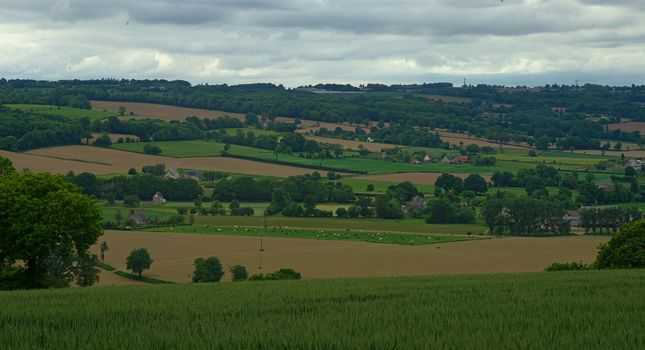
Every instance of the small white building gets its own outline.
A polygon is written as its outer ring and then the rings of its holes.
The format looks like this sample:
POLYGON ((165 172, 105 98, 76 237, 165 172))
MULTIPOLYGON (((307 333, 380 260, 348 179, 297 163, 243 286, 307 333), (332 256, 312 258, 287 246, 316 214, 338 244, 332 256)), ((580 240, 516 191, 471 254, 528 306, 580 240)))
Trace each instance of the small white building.
POLYGON ((160 192, 156 192, 153 197, 152 200, 153 205, 162 205, 166 203, 166 200, 160 192))

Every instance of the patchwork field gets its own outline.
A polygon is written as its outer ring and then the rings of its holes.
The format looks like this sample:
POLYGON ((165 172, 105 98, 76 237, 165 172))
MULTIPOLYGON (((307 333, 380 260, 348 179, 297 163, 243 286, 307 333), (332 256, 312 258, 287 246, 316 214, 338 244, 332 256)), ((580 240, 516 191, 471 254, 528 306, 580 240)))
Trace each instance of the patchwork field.
MULTIPOLYGON (((96 174, 103 174, 126 173, 131 168, 139 169, 144 165, 163 163, 169 168, 180 168, 224 171, 224 172, 282 177, 311 173, 311 170, 300 168, 230 158, 212 157, 177 158, 148 155, 89 146, 77 145, 46 148, 34 150, 27 154, 4 152, 2 154, 14 161, 17 169, 28 168, 35 172, 42 172, 47 171, 57 173, 65 173, 70 170, 77 172, 90 171, 96 174), (42 160, 47 160, 47 164, 41 164, 42 160)), ((320 174, 326 174, 322 170, 320 174)))
POLYGON ((244 114, 233 113, 211 110, 155 104, 113 101, 91 101, 92 108, 103 109, 111 111, 117 111, 120 106, 126 107, 126 115, 129 115, 131 111, 135 116, 155 118, 167 121, 177 120, 182 121, 189 116, 196 116, 200 118, 207 118, 211 119, 226 116, 242 120, 244 120, 244 114))
POLYGON ((215 235, 120 231, 107 231, 98 241, 106 240, 110 248, 105 261, 118 269, 125 270, 126 257, 132 249, 142 247, 148 249, 154 261, 150 270, 146 275, 150 277, 180 282, 188 282, 193 268, 192 264, 195 258, 214 255, 220 259, 224 267, 240 264, 246 266, 250 273, 273 271, 283 267, 291 267, 300 272, 307 279, 346 277, 392 276, 541 271, 553 261, 575 261, 592 262, 595 258, 597 244, 608 241, 608 237, 592 236, 541 238, 506 238, 417 246, 388 245, 358 242, 281 238, 263 238, 262 271, 260 268, 259 237, 236 237, 215 235))

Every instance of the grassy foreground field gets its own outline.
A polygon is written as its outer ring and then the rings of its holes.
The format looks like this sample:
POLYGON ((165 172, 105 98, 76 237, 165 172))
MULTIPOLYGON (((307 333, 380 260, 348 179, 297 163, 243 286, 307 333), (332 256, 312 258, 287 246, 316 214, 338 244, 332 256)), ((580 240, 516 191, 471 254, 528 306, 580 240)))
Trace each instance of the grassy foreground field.
POLYGON ((355 279, 304 281, 249 282, 208 285, 173 285, 106 287, 102 288, 6 292, 0 293, 0 341, 4 349, 38 348, 42 349, 151 348, 232 349, 237 348, 430 349, 641 349, 645 341, 645 298, 645 270, 609 271, 401 278, 355 279))

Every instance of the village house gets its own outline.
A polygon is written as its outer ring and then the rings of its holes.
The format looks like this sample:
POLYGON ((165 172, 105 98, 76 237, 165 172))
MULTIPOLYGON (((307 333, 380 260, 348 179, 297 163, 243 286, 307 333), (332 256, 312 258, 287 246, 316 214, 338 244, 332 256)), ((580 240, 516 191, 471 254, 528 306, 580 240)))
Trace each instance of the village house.
POLYGON ((166 203, 166 200, 160 192, 156 192, 153 197, 152 200, 153 205, 162 205, 166 203))
POLYGON ((131 210, 129 215, 128 218, 130 220, 137 226, 147 226, 148 224, 148 219, 143 210, 137 211, 133 210, 131 210))
POLYGON ((423 161, 427 163, 428 162, 432 162, 433 158, 428 155, 425 155, 424 159, 423 157, 423 161))
POLYGON ((200 175, 196 170, 191 169, 184 172, 184 174, 180 177, 187 179, 191 179, 196 181, 200 181, 201 180, 201 176, 200 175))
POLYGON ((455 162, 454 158, 446 156, 444 156, 441 161, 442 163, 447 164, 451 164, 455 163, 455 162))
POLYGON ((565 219, 569 221, 571 227, 577 227, 580 225, 581 219, 581 214, 579 210, 571 210, 569 211, 568 211, 565 217, 565 219))
POLYGON ((642 167, 643 161, 639 159, 638 160, 634 159, 631 159, 625 164, 624 169, 628 169, 626 168, 631 167, 634 169, 638 171, 640 171, 642 167))
POLYGON ((463 163, 467 163, 469 160, 468 156, 466 155, 460 155, 455 158, 456 162, 457 162, 461 164, 463 163))
POLYGON ((597 187, 603 190, 611 191, 614 190, 615 186, 613 182, 605 182, 603 183, 599 183, 598 182, 597 187))
POLYGON ((165 177, 171 179, 178 179, 180 176, 177 170, 173 168, 171 168, 167 170, 165 174, 165 177))
POLYGON ((416 196, 409 201, 403 204, 402 206, 402 210, 406 216, 407 215, 410 214, 411 211, 415 209, 426 209, 427 205, 427 204, 424 198, 420 196, 416 196))

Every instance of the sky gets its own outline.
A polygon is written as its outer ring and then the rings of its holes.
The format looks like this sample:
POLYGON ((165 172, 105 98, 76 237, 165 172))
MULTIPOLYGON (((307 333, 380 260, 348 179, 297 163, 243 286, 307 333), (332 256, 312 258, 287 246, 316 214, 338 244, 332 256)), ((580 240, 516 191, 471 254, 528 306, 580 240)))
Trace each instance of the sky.
POLYGON ((104 78, 150 79, 158 78, 187 80, 194 83, 229 84, 268 82, 292 87, 320 83, 373 83, 400 84, 430 82, 446 82, 476 84, 528 85, 589 83, 615 85, 645 84, 645 0, 274 0, 0 0, 0 77, 50 80, 104 78))

